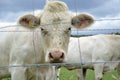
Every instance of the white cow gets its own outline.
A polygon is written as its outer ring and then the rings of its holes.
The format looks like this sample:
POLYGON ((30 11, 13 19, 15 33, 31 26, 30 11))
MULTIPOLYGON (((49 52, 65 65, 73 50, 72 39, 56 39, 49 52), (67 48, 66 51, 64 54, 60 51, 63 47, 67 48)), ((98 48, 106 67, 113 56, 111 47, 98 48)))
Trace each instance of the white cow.
MULTIPOLYGON (((93 17, 91 15, 87 14, 80 14, 76 16, 73 16, 68 9, 67 5, 63 2, 57 1, 50 1, 52 2, 48 2, 43 11, 37 16, 36 16, 29 14, 25 15, 21 17, 20 18, 18 22, 21 25, 15 30, 19 32, 8 33, 10 34, 3 40, 1 40, 0 45, 0 66, 4 66, 3 65, 7 66, 29 64, 39 64, 47 62, 53 63, 56 62, 65 62, 67 59, 66 55, 68 46, 71 29, 73 26, 80 29, 83 28, 90 26, 94 21, 93 17), (29 32, 24 32, 24 31, 28 31, 29 32)), ((45 76, 49 73, 49 69, 52 69, 52 67, 38 67, 40 68, 32 67, 10 67, 9 70, 6 68, 1 68, 0 71, 0 78, 10 76, 11 74, 11 79, 14 80, 36 80, 36 76, 38 76, 38 80, 48 80, 45 76), (37 74, 39 75, 36 75, 36 71, 38 71, 37 74)), ((54 80, 50 78, 49 78, 49 80, 54 80)))
MULTIPOLYGON (((87 37, 74 38, 70 38, 70 40, 68 50, 67 59, 66 63, 81 63, 82 60, 83 64, 84 62, 88 64, 84 64, 83 65, 83 74, 85 78, 86 70, 87 69, 94 69, 95 75, 95 79, 98 80, 102 80, 103 75, 103 71, 104 72, 110 71, 117 68, 118 70, 119 76, 120 74, 120 70, 119 72, 120 68, 116 66, 118 66, 118 63, 100 63, 94 64, 94 62, 98 62, 113 61, 120 61, 120 36, 118 35, 97 35, 93 36, 87 37), (93 64, 91 63, 89 62, 93 62, 93 64)), ((77 74, 78 72, 78 77, 82 77, 81 76, 80 72, 81 66, 74 66, 72 67, 66 67, 69 69, 78 69, 77 72, 78 70, 77 74)))

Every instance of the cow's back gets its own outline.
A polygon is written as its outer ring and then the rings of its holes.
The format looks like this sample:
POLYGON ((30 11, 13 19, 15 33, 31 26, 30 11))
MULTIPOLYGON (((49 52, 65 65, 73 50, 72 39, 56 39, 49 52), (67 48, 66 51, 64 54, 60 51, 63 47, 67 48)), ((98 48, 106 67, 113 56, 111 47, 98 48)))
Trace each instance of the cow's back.
POLYGON ((110 60, 114 60, 114 58, 117 59, 120 55, 120 42, 119 44, 120 40, 120 36, 118 35, 98 35, 94 36, 91 36, 91 40, 89 42, 91 41, 91 49, 89 49, 90 53, 92 50, 92 55, 95 55, 91 57, 93 57, 96 56, 94 57, 99 56, 102 58, 104 59, 102 60, 108 60, 106 61, 110 60), (96 53, 95 52, 97 52, 97 56, 96 53))
MULTIPOLYGON (((120 53, 120 36, 118 35, 104 35, 100 34, 102 35, 98 35, 86 37, 74 38, 70 38, 70 41, 68 51, 67 58, 68 56, 68 62, 81 62, 81 60, 85 62, 88 61, 86 62, 91 62, 91 61, 95 62, 96 60, 100 58, 104 61, 108 61, 115 60, 119 59, 120 53)), ((92 65, 86 65, 90 67, 92 65)))

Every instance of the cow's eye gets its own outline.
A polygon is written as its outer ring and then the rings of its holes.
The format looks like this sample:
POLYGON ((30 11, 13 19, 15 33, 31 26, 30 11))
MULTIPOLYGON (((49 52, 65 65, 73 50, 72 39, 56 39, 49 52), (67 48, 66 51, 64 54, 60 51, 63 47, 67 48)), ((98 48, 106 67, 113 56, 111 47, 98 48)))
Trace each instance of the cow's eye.
POLYGON ((71 31, 71 27, 70 27, 66 30, 67 32, 71 31))
POLYGON ((71 31, 71 28, 67 28, 65 31, 65 33, 67 33, 71 31))
POLYGON ((45 29, 41 28, 40 27, 41 31, 45 31, 43 30, 45 29))
POLYGON ((68 28, 69 31, 71 31, 71 28, 68 28))
POLYGON ((48 32, 46 29, 42 28, 41 29, 42 32, 45 36, 48 32))

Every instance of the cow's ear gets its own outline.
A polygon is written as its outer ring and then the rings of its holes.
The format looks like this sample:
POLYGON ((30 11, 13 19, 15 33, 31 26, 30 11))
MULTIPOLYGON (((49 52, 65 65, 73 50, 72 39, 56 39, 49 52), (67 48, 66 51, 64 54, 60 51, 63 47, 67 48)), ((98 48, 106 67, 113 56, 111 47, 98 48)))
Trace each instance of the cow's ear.
POLYGON ((71 24, 77 28, 82 29, 80 28, 84 28, 90 26, 93 22, 94 24, 94 19, 91 15, 87 14, 80 14, 78 15, 73 17, 71 21, 71 24))
POLYGON ((25 15, 19 18, 18 23, 23 26, 27 28, 31 28, 29 29, 34 28, 38 27, 39 24, 40 26, 40 19, 37 17, 33 15, 29 14, 28 14, 26 15, 25 15))

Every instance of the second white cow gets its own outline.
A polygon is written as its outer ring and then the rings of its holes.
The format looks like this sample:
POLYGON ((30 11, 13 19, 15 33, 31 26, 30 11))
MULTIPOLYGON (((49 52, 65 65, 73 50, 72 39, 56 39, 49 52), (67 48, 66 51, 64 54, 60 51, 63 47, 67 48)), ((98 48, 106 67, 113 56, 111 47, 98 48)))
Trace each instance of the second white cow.
MULTIPOLYGON (((118 63, 117 62, 115 63, 111 62, 113 63, 103 63, 101 62, 109 61, 120 61, 120 36, 118 35, 97 35, 93 36, 87 37, 74 38, 70 38, 70 41, 68 49, 67 59, 66 63, 80 63, 82 62, 86 64, 83 64, 83 73, 85 77, 86 69, 94 69, 95 75, 95 80, 102 80, 103 75, 103 71, 104 72, 110 71, 117 68, 119 70, 120 70, 118 66, 118 63), (92 63, 93 61, 93 65, 92 63), (99 63, 96 63, 97 62, 99 63)), ((73 66, 71 67, 66 67, 69 69, 81 69, 81 66, 73 66)), ((79 74, 79 78, 81 75, 81 74, 79 74)), ((118 70, 119 76, 120 74, 118 70)), ((78 72, 80 73, 80 71, 78 72)))

